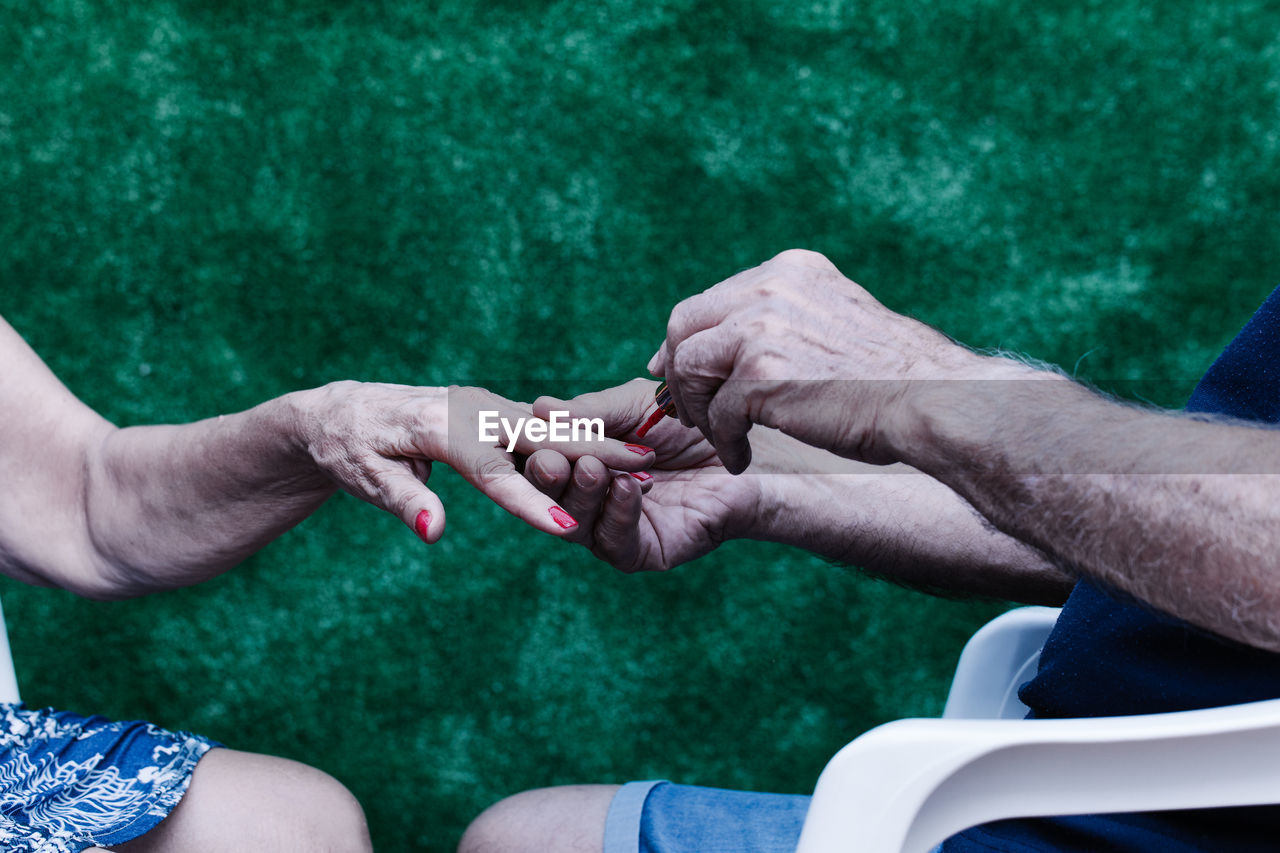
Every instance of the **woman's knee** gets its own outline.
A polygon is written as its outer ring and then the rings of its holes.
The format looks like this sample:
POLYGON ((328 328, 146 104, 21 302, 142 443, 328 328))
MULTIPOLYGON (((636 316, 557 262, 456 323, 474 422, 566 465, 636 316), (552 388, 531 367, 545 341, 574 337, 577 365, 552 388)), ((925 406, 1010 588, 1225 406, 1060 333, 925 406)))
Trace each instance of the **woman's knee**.
POLYGON ((492 805, 473 821, 462 838, 457 853, 598 853, 603 849, 604 829, 609 806, 619 787, 610 785, 588 785, 549 788, 526 791, 506 798, 492 805))
POLYGON ((113 848, 120 853, 158 853, 263 849, 312 853, 363 853, 371 849, 364 813, 354 796, 339 781, 319 770, 287 759, 223 749, 211 750, 197 765, 188 790, 173 812, 152 831, 132 842, 113 848))
POLYGON ((295 821, 289 832, 305 840, 307 852, 332 851, 336 853, 363 853, 372 849, 366 817, 356 797, 337 779, 315 768, 295 762, 289 762, 293 767, 293 783, 296 787, 276 802, 275 816, 295 821))

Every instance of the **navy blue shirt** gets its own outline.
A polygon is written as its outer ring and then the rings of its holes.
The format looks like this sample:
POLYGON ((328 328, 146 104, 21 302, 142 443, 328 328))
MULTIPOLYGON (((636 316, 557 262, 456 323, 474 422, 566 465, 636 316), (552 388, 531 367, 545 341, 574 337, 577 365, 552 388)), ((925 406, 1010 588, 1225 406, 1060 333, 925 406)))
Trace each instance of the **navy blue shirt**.
MULTIPOLYGON (((1083 579, 1075 586, 1042 653, 1038 674, 1018 693, 1037 718, 1051 718, 1132 715, 1213 707, 1280 697, 1280 656, 1218 637, 1083 579)), ((1261 807, 1003 821, 968 830, 944 844, 945 853, 989 853, 993 851, 1079 851, 1117 853, 1133 851, 1238 853, 1280 850, 1280 807, 1261 807)), ((1276 289, 1196 386, 1186 409, 1273 424, 1280 422, 1280 288, 1276 289)))

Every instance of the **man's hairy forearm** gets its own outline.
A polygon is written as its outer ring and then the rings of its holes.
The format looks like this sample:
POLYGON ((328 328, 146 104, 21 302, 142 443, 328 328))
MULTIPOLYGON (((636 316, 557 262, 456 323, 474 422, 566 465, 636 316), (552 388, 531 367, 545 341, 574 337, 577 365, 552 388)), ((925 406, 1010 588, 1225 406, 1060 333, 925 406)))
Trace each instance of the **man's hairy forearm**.
POLYGON ((758 428, 752 432, 757 452, 750 476, 759 476, 762 493, 761 509, 744 536, 790 544, 906 585, 950 595, 979 595, 1037 604, 1061 604, 1075 580, 1050 562, 1042 552, 995 529, 964 499, 935 479, 903 465, 874 466, 847 460, 807 446, 774 431, 758 428))
POLYGON ((1253 645, 1280 651, 1280 475, 1280 432, 1142 409, 1110 401, 1066 379, 1044 381, 936 382, 911 389, 905 409, 901 455, 959 492, 1000 529, 1043 550, 1057 562, 1208 630, 1253 645))

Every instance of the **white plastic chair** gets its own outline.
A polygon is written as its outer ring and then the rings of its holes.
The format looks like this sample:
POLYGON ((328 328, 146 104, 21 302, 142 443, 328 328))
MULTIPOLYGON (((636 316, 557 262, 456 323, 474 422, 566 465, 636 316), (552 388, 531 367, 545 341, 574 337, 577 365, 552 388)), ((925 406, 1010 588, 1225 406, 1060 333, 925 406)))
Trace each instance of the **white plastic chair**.
POLYGON ((1003 818, 1197 808, 1280 803, 1280 699, 1214 709, 1153 715, 1063 720, 1024 720, 1015 689, 1034 672, 1041 646, 1058 612, 1049 608, 1023 608, 998 617, 974 635, 962 654, 943 719, 905 719, 877 727, 846 746, 831 759, 819 778, 796 853, 926 853, 951 835, 972 826, 1003 818))
POLYGON ((18 703, 20 699, 15 669, 12 657, 3 615, 4 610, 0 609, 0 702, 7 703, 18 703))

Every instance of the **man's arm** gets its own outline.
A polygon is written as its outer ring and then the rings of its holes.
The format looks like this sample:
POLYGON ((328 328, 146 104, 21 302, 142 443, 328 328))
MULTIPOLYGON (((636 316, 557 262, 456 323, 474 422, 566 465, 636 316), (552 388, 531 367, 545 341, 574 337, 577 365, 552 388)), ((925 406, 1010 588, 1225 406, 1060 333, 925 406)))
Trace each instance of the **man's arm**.
POLYGON ((793 250, 677 305, 651 369, 665 373, 684 422, 698 426, 710 439, 730 470, 742 470, 752 457, 747 433, 753 423, 773 427, 839 455, 875 463, 905 462, 952 488, 1006 534, 1039 548, 1057 562, 1209 630, 1255 646, 1280 652, 1280 431, 1208 422, 1113 403, 1053 373, 969 351, 921 323, 888 310, 818 254, 793 250))
POLYGON ((890 441, 899 455, 953 487, 1001 529, 1104 583, 1209 630, 1249 644, 1280 651, 1280 431, 1143 409, 1116 403, 1067 380, 922 383, 903 398, 890 441))
MULTIPOLYGON (((1029 604, 1062 605, 1076 578, 1049 559, 1041 550, 992 526, 976 509, 947 485, 904 465, 870 466, 810 448, 778 433, 779 441, 798 444, 804 451, 822 453, 825 458, 810 460, 823 468, 818 472, 800 474, 784 470, 759 478, 762 494, 756 524, 742 536, 793 545, 895 582, 940 594, 991 597, 1029 604)), ((771 448, 753 433, 753 443, 760 451, 747 472, 767 470, 776 463, 771 448)))
MULTIPOLYGON (((905 466, 879 467, 837 457, 770 429, 759 428, 751 434, 755 451, 750 468, 742 477, 730 476, 700 432, 666 419, 644 438, 655 448, 656 462, 644 484, 628 476, 612 475, 598 461, 587 456, 575 465, 546 449, 530 457, 525 476, 581 520, 581 528, 565 537, 589 546, 595 554, 623 571, 666 570, 701 556, 728 539, 747 538, 793 545, 907 585, 958 595, 981 595, 1033 603, 1060 604, 1074 581, 1035 549, 996 530, 950 488, 905 466)), ((636 381, 613 389, 585 394, 566 403, 543 397, 534 404, 535 413, 561 407, 577 417, 601 417, 608 433, 630 439, 652 405, 654 382, 636 381)))

